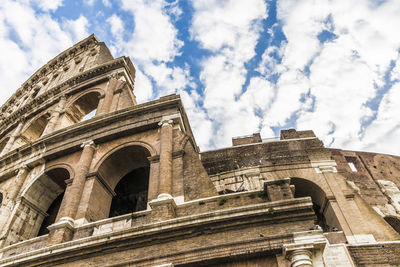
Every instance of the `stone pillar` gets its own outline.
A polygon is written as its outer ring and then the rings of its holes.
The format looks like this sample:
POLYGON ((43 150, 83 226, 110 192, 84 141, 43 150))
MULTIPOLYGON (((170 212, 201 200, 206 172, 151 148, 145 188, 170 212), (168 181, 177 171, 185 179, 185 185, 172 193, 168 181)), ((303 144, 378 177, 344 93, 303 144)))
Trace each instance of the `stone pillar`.
POLYGON ((65 105, 67 101, 66 97, 64 96, 62 96, 57 106, 53 112, 52 110, 52 113, 48 123, 42 135, 43 136, 44 136, 53 132, 56 127, 56 126, 61 114, 64 112, 65 105))
POLYGON ((2 151, 0 155, 1 156, 8 153, 11 149, 16 139, 20 136, 22 129, 23 126, 25 121, 23 118, 19 123, 18 125, 10 137, 10 138, 2 151))
POLYGON ((76 174, 72 181, 72 183, 66 192, 64 196, 63 203, 61 204, 61 208, 57 217, 60 218, 58 222, 49 227, 50 233, 51 244, 59 243, 70 240, 72 238, 74 223, 75 216, 77 212, 86 180, 86 176, 89 170, 93 157, 95 150, 95 145, 93 141, 87 141, 82 144, 83 150, 78 164, 76 170, 76 174))
POLYGON ((113 92, 114 96, 113 97, 112 103, 110 108, 110 112, 118 110, 118 106, 120 97, 122 92, 122 88, 124 88, 120 86, 120 87, 113 92))
POLYGON ((104 114, 110 112, 110 110, 112 103, 114 95, 114 90, 118 83, 118 80, 113 78, 109 78, 109 80, 106 86, 104 99, 103 100, 101 106, 97 112, 96 111, 96 115, 104 114))
POLYGON ((313 266, 312 259, 312 252, 308 249, 296 249, 298 250, 294 250, 287 254, 288 259, 290 260, 291 266, 292 267, 308 267, 313 266))
POLYGON ((96 112, 95 116, 100 115, 101 113, 102 108, 104 103, 105 95, 106 94, 101 94, 99 97, 99 101, 96 112))
POLYGON ((18 171, 18 173, 14 181, 14 186, 11 187, 8 193, 6 198, 7 200, 11 200, 15 202, 15 200, 23 185, 28 174, 30 169, 29 168, 27 165, 23 165, 18 171))
POLYGON ((72 182, 69 194, 66 198, 66 202, 65 209, 61 214, 60 219, 63 217, 75 218, 75 217, 79 204, 83 190, 86 179, 86 176, 89 170, 93 157, 95 149, 95 145, 93 141, 85 141, 82 145, 83 150, 76 170, 76 174, 72 182))
POLYGON ((158 198, 171 197, 172 189, 172 164, 173 134, 173 120, 164 120, 159 123, 161 127, 160 134, 160 160, 159 183, 159 194, 158 198))
POLYGON ((285 258, 289 260, 292 267, 308 267, 313 266, 313 258, 315 261, 316 266, 321 266, 323 252, 326 245, 327 241, 323 234, 322 230, 310 230, 312 231, 297 232, 293 233, 293 243, 283 245, 283 250, 285 258))
POLYGON ((28 166, 25 165, 20 168, 14 181, 14 184, 7 193, 4 200, 4 204, 2 206, 2 211, 0 219, 0 226, 3 229, 1 233, 1 240, 4 241, 9 229, 13 216, 11 216, 15 207, 16 199, 28 175, 30 170, 28 166))

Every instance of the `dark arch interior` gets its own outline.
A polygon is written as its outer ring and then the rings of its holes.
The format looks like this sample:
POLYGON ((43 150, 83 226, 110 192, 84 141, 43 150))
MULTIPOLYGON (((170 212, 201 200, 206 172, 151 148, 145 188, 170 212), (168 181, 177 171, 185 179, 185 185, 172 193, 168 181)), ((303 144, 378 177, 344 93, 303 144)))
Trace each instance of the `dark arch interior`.
POLYGON ((46 216, 42 223, 39 231, 38 236, 44 235, 49 233, 49 230, 46 228, 55 222, 58 212, 60 208, 64 193, 62 193, 56 198, 50 206, 46 213, 48 214, 47 218, 46 216))
POLYGON ((0 206, 1 206, 3 199, 3 195, 0 191, 0 206))
POLYGON ((46 113, 31 123, 31 125, 26 129, 22 135, 24 136, 27 141, 32 142, 40 138, 44 131, 47 125, 50 115, 47 113, 46 113))
POLYGON ((324 204, 326 196, 322 189, 318 186, 312 182, 305 179, 299 178, 291 178, 291 184, 295 186, 295 198, 300 197, 307 197, 307 196, 311 197, 313 204, 313 208, 315 212, 317 219, 316 223, 322 228, 324 232, 332 230, 333 226, 329 225, 328 224, 324 214, 321 209, 324 204))
POLYGON ((147 166, 138 168, 132 171, 123 177, 118 183, 114 191, 117 194, 113 197, 110 210, 109 217, 113 217, 146 209, 147 207, 148 188, 149 180, 149 172, 150 168, 147 166))
POLYGON ((79 98, 68 108, 66 113, 70 120, 74 123, 76 123, 90 118, 90 115, 94 115, 93 113, 95 112, 98 106, 100 93, 98 92, 91 92, 89 93, 84 95, 79 98))
POLYGON ((387 217, 384 217, 385 221, 391 225, 393 229, 397 231, 400 235, 400 220, 397 218, 389 216, 385 216, 387 217))
MULTIPOLYGON (((47 227, 51 225, 55 222, 62 202, 64 194, 65 191, 64 191, 56 197, 50 205, 47 211, 45 212, 49 215, 48 216, 44 218, 39 230, 38 236, 44 235, 49 233, 47 227)), ((65 190, 66 186, 65 180, 69 179, 70 177, 69 173, 66 169, 60 168, 56 168, 45 173, 55 182, 55 183, 65 190)))
POLYGON ((9 139, 9 137, 5 138, 0 142, 0 154, 2 152, 6 145, 9 139))

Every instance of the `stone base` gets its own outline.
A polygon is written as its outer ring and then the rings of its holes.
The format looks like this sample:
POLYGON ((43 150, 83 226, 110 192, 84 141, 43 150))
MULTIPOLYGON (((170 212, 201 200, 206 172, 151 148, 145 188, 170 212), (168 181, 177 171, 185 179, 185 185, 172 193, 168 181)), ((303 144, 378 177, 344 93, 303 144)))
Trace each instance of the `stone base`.
POLYGON ((176 203, 172 196, 168 194, 160 194, 157 199, 153 200, 148 203, 152 210, 151 217, 151 221, 154 222, 166 220, 174 218, 175 216, 176 203))

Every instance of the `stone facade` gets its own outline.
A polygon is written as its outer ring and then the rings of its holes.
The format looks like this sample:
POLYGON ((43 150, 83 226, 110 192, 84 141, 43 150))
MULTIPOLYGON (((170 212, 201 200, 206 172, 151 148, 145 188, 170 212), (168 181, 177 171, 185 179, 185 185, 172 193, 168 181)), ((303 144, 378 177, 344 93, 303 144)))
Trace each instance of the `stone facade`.
POLYGON ((0 120, 0 191, 1 195, 0 234, 0 266, 294 266, 398 266, 400 219, 400 158, 388 155, 329 149, 310 131, 283 130, 279 139, 262 141, 260 134, 234 138, 232 147, 202 152, 198 149, 180 97, 172 95, 138 105, 134 93, 134 67, 128 57, 114 59, 105 45, 92 35, 59 55, 39 70, 3 105, 0 120))

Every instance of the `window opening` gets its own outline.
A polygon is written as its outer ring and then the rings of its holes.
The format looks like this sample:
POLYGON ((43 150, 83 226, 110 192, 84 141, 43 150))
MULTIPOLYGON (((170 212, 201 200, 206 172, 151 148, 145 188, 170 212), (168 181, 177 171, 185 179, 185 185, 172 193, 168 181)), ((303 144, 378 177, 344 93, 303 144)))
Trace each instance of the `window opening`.
POLYGON ((347 161, 348 165, 350 168, 352 172, 356 172, 358 171, 356 167, 356 163, 355 165, 357 158, 355 157, 345 157, 346 161, 347 161))
POLYGON ((62 193, 53 201, 46 213, 49 215, 43 220, 43 221, 39 231, 38 236, 44 235, 49 233, 49 230, 46 228, 51 225, 55 222, 58 212, 60 208, 64 193, 62 193))
POLYGON ((149 167, 142 167, 134 170, 126 175, 120 180, 115 189, 116 196, 113 197, 111 205, 109 217, 113 217, 134 212, 144 210, 147 208, 148 189, 149 179, 149 167))

